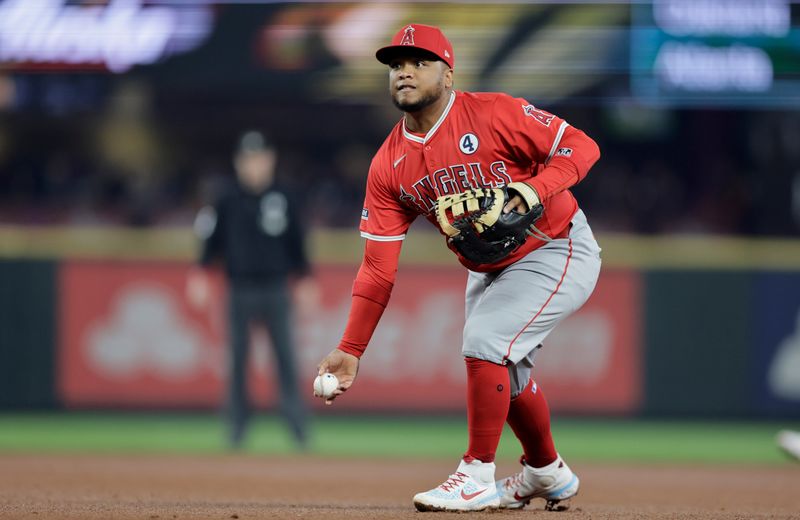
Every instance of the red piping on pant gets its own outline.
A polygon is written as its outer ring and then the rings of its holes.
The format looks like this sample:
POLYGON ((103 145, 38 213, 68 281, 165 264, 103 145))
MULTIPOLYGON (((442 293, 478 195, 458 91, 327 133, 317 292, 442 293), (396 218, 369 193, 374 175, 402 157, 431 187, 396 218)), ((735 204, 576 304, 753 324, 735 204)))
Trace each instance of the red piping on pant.
POLYGON ((570 237, 569 242, 569 251, 563 272, 561 278, 553 291, 541 307, 531 319, 517 334, 510 343, 506 354, 503 359, 504 364, 511 352, 513 345, 521 335, 535 320, 543 311, 558 291, 564 280, 568 269, 573 250, 572 245, 572 240, 570 237))

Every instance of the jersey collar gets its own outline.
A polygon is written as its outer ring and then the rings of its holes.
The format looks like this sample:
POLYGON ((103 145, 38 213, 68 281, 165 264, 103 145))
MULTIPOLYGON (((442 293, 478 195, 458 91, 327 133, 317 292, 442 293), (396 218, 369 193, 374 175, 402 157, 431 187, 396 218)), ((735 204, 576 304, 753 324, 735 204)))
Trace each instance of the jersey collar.
POLYGON ((402 126, 403 136, 407 139, 422 144, 427 143, 434 135, 446 118, 455 101, 456 95, 455 89, 453 90, 449 100, 441 116, 433 126, 427 133, 424 138, 413 134, 407 131, 405 123, 405 118, 402 119, 402 126))

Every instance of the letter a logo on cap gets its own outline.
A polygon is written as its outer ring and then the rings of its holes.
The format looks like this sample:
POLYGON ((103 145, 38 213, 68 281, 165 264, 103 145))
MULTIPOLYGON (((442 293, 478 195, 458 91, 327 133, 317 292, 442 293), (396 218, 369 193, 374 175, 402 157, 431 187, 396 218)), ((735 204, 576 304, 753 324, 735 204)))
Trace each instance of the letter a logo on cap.
POLYGON ((403 37, 399 45, 414 45, 414 32, 415 30, 413 26, 409 25, 405 30, 403 37))
POLYGON ((411 23, 402 27, 392 36, 391 44, 376 51, 376 57, 381 63, 388 64, 399 55, 408 55, 408 49, 413 48, 433 54, 452 68, 454 63, 454 52, 451 44, 438 27, 421 24, 411 23))

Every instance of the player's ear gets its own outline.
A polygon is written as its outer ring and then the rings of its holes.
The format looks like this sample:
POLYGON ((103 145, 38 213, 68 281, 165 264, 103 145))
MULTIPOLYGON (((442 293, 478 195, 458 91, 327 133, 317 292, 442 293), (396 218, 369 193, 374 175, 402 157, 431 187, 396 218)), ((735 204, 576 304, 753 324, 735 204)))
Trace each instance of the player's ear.
POLYGON ((447 65, 442 62, 444 67, 446 67, 445 71, 444 72, 444 85, 447 89, 452 88, 453 84, 453 70, 454 69, 447 67, 447 65))

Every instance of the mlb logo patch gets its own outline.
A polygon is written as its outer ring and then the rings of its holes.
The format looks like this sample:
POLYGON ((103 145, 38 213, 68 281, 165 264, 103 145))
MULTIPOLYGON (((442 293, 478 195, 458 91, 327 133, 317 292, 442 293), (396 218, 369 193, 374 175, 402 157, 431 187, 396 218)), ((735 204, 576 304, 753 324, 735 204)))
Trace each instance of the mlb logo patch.
POLYGON ((555 155, 558 156, 563 156, 568 157, 572 155, 573 150, 570 148, 559 148, 556 153, 555 155))
POLYGON ((368 220, 368 218, 369 212, 367 208, 363 208, 362 210, 361 217, 362 220, 368 220))

